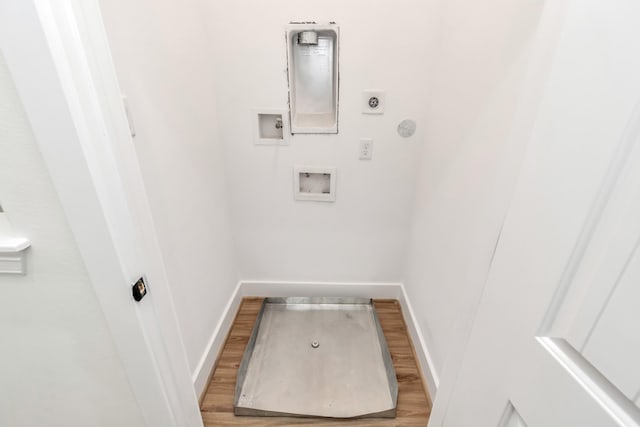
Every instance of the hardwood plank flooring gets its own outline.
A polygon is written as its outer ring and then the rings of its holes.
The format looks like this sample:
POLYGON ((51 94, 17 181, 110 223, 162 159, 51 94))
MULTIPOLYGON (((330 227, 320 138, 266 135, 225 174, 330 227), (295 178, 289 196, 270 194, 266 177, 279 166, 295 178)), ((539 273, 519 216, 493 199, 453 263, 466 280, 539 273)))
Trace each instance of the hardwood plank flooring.
POLYGON ((262 303, 263 298, 245 298, 242 302, 217 362, 211 379, 201 404, 201 412, 205 427, 216 426, 236 426, 240 425, 257 426, 302 426, 306 425, 321 426, 426 426, 431 410, 431 403, 423 384, 422 377, 418 368, 412 346, 401 311, 400 304, 394 300, 375 300, 374 304, 391 354, 398 381, 398 396, 397 417, 393 419, 367 419, 341 420, 317 418, 273 417, 257 417, 237 416, 233 415, 233 404, 237 371, 262 303))

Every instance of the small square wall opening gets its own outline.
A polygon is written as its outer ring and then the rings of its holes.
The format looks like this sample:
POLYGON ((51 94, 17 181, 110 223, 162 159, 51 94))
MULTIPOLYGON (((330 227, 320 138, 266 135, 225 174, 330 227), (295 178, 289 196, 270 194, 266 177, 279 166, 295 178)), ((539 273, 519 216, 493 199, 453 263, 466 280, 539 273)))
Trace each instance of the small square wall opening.
POLYGON ((335 201, 336 172, 336 168, 312 167, 299 166, 294 168, 294 196, 295 200, 321 201, 331 202, 335 201))
POLYGON ((288 144, 287 136, 288 130, 288 118, 285 112, 277 110, 252 110, 254 129, 254 143, 262 145, 283 145, 288 144))
POLYGON ((282 140, 283 136, 282 115, 276 114, 258 114, 259 128, 259 134, 260 138, 275 139, 282 140))

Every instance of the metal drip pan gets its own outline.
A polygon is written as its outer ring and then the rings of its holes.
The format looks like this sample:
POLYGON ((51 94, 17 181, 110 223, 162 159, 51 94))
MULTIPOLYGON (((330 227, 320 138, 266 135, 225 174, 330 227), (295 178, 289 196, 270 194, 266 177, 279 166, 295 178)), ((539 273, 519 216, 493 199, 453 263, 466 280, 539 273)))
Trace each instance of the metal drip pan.
POLYGON ((397 382, 392 362, 380 324, 371 300, 348 298, 267 298, 263 303, 241 363, 237 377, 234 407, 235 415, 324 417, 339 418, 374 417, 395 418, 397 402, 397 382))

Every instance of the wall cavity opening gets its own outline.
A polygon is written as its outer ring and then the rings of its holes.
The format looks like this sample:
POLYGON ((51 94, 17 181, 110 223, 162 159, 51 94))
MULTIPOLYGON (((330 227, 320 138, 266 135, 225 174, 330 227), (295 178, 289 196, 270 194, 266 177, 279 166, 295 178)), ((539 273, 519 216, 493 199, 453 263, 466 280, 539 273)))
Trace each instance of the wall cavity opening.
POLYGON ((338 27, 334 24, 323 25, 305 24, 292 24, 287 30, 288 74, 290 106, 291 134, 302 133, 318 134, 327 133, 338 133, 338 27))
POLYGON ((262 110, 252 110, 254 134, 254 144, 259 145, 288 145, 288 119, 286 111, 278 110, 264 109, 262 110))
POLYGON ((321 201, 327 202, 331 202, 335 201, 336 172, 335 168, 298 166, 294 168, 294 196, 295 200, 321 201))

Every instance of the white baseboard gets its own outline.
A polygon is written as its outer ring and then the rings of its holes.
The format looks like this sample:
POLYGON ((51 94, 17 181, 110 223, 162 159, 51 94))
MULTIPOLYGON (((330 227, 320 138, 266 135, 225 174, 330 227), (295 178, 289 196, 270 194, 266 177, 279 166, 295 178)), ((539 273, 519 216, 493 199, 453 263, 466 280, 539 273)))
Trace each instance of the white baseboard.
POLYGON ((401 283, 369 283, 347 282, 290 282, 286 281, 276 282, 252 281, 242 281, 242 291, 244 296, 285 297, 291 296, 308 297, 314 296, 321 297, 352 297, 375 298, 391 298, 396 299, 400 296, 401 283))
POLYGON ((434 399, 438 389, 439 379, 429 350, 429 346, 426 341, 426 337, 422 332, 420 327, 416 320, 413 309, 411 305, 403 284, 401 284, 401 290, 402 296, 398 299, 402 308, 403 313, 407 328, 412 340, 418 361, 419 365, 427 383, 426 385, 431 398, 434 399))
POLYGON ((209 377, 219 353, 223 346, 228 332, 237 312, 243 297, 241 290, 242 282, 239 282, 236 286, 214 331, 209 341, 205 351, 192 375, 192 379, 195 391, 200 400, 206 390, 208 383, 209 377))
POLYGON ((416 323, 414 314, 402 283, 397 283, 309 282, 288 282, 240 281, 237 285, 207 346, 206 350, 192 376, 195 390, 198 396, 202 396, 207 386, 208 379, 243 297, 250 296, 275 297, 301 296, 338 297, 356 297, 386 299, 396 299, 400 302, 409 333, 413 342, 420 367, 424 374, 432 399, 437 389, 438 379, 428 349, 419 327, 416 323))

